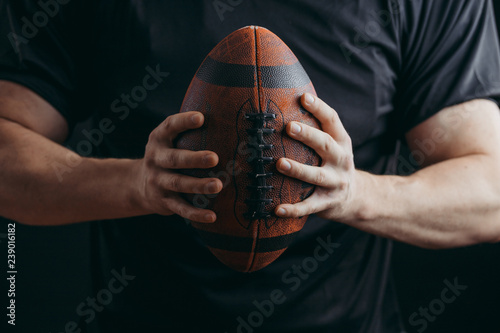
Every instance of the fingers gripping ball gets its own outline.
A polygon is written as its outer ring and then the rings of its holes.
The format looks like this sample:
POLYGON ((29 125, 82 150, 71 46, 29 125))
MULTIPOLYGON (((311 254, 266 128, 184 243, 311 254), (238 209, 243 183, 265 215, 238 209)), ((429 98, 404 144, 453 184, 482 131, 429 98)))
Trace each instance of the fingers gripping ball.
POLYGON ((297 121, 319 128, 317 120, 300 106, 300 97, 305 93, 316 94, 311 81, 292 51, 273 33, 262 27, 251 26, 237 30, 222 41, 212 50, 202 63, 190 85, 180 112, 195 110, 204 113, 205 123, 201 128, 185 132, 177 141, 177 148, 196 150, 209 150, 218 153, 219 162, 216 167, 206 170, 197 169, 183 170, 185 174, 198 177, 218 177, 224 184, 223 190, 216 196, 189 195, 189 199, 196 205, 213 210, 217 215, 217 221, 212 224, 192 223, 212 253, 222 262, 233 269, 244 272, 256 271, 270 264, 284 252, 305 223, 307 216, 300 218, 279 218, 272 213, 278 204, 285 203, 297 203, 311 195, 315 188, 311 185, 282 175, 276 169, 276 161, 283 156, 307 164, 316 166, 320 164, 320 158, 314 151, 303 144, 286 136, 285 127, 291 121, 297 121))

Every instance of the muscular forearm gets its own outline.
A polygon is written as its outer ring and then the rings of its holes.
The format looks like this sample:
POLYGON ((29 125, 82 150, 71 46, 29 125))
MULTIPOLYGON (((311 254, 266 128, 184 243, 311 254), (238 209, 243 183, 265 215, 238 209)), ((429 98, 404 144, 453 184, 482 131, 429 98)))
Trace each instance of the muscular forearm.
POLYGON ((427 167, 408 177, 390 176, 377 176, 362 172, 357 172, 357 193, 364 199, 359 201, 358 214, 343 222, 362 230, 426 248, 446 248, 464 246, 484 242, 498 241, 500 233, 500 178, 497 171, 490 166, 499 164, 489 160, 493 157, 482 155, 472 155, 453 159, 427 167))
POLYGON ((322 132, 307 125, 295 123, 287 125, 287 134, 314 149, 322 157, 322 166, 316 167, 301 164, 284 158, 278 161, 277 168, 282 173, 317 186, 315 192, 308 198, 296 204, 281 204, 276 209, 276 214, 283 217, 298 217, 313 214, 349 225, 367 232, 428 248, 449 248, 487 242, 500 242, 500 153, 500 115, 496 103, 484 100, 474 100, 447 108, 406 132, 406 140, 411 151, 424 156, 421 170, 410 176, 377 176, 355 169, 351 140, 337 113, 317 97, 303 95, 302 104, 321 122, 322 132))
POLYGON ((0 119, 0 215, 22 223, 33 225, 59 225, 85 221, 126 217, 148 213, 134 201, 135 196, 131 180, 136 162, 132 160, 102 159, 84 158, 38 134, 16 123, 0 119))

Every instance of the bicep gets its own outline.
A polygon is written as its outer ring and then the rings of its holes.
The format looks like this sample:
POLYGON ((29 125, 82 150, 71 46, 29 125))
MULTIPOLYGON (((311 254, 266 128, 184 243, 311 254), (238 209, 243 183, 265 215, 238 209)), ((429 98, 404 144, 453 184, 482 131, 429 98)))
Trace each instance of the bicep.
POLYGON ((29 89, 16 83, 0 80, 0 120, 13 122, 21 125, 35 132, 56 142, 61 143, 65 141, 68 135, 68 125, 65 119, 54 107, 41 97, 29 89))
POLYGON ((417 155, 425 157, 421 166, 423 167, 450 159, 476 154, 487 155, 500 159, 500 113, 496 104, 491 101, 479 99, 446 108, 409 131, 406 135, 407 144, 412 152, 419 152, 417 155))

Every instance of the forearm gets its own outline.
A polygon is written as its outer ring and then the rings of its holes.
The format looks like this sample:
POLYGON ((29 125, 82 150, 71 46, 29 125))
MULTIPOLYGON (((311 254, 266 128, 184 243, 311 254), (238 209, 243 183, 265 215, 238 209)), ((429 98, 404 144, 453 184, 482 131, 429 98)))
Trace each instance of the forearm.
POLYGON ((376 176, 359 171, 356 183, 358 195, 363 198, 358 205, 356 215, 352 215, 346 223, 364 231, 426 248, 447 248, 470 245, 482 242, 498 241, 500 237, 500 194, 498 170, 492 170, 492 165, 499 165, 490 161, 491 157, 484 155, 471 155, 441 162, 423 169, 408 177, 390 176, 376 176))
POLYGON ((0 215, 18 222, 33 225, 59 225, 94 220, 118 218, 147 214, 134 199, 134 185, 132 179, 136 163, 132 160, 102 159, 84 158, 38 134, 13 122, 0 120, 0 215))

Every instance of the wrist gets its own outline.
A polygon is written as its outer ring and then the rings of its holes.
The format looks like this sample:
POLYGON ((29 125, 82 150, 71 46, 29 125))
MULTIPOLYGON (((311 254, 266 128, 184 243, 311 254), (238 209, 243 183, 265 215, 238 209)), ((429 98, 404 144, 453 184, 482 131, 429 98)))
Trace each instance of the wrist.
POLYGON ((386 175, 376 175, 362 171, 356 171, 351 200, 346 205, 347 208, 345 218, 339 221, 352 226, 364 223, 369 223, 382 220, 391 219, 395 216, 404 216, 405 209, 399 205, 395 204, 395 200, 402 197, 402 189, 407 188, 411 181, 409 177, 394 176, 386 175))
POLYGON ((118 159, 112 158, 104 159, 88 158, 85 162, 90 168, 95 170, 96 174, 100 175, 101 179, 107 179, 103 182, 96 180, 100 183, 94 185, 98 188, 102 188, 103 193, 100 196, 101 200, 105 202, 109 209, 115 211, 114 216, 127 217, 145 215, 149 213, 145 207, 143 197, 140 190, 141 164, 141 160, 123 159, 118 159))
POLYGON ((135 215, 145 215, 153 213, 149 208, 145 199, 144 190, 144 179, 143 175, 144 173, 142 169, 143 167, 143 159, 136 159, 134 160, 128 160, 124 161, 126 165, 126 180, 123 180, 126 187, 124 190, 126 194, 125 199, 126 204, 129 210, 135 215))
POLYGON ((374 191, 369 190, 375 186, 377 176, 364 171, 356 170, 356 174, 355 179, 349 218, 350 223, 368 222, 374 219, 373 202, 373 197, 374 191))
POLYGON ((357 223, 370 221, 373 217, 372 203, 369 189, 371 184, 376 180, 372 178, 376 176, 366 172, 358 170, 354 170, 354 175, 350 184, 348 193, 346 199, 328 212, 328 219, 350 225, 357 223))

